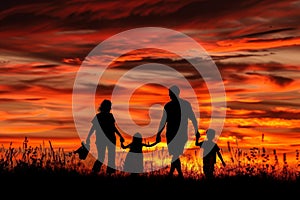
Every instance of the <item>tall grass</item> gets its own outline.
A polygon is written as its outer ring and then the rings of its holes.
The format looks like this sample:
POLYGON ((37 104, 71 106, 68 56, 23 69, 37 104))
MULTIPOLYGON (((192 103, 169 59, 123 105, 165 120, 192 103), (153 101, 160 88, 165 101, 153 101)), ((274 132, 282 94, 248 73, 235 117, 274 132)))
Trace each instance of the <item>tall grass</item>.
MULTIPOLYGON (((14 174, 18 175, 38 173, 37 172, 48 174, 66 174, 87 175, 91 172, 91 168, 95 158, 90 154, 86 160, 80 160, 77 154, 73 152, 65 152, 63 148, 54 149, 50 140, 46 145, 44 142, 39 146, 33 147, 28 144, 27 138, 25 138, 22 147, 14 147, 12 142, 8 147, 1 146, 0 151, 0 175, 14 174)), ((263 147, 253 147, 248 150, 241 150, 238 146, 232 147, 228 142, 227 152, 223 149, 223 154, 227 154, 225 161, 227 163, 226 167, 222 167, 219 161, 216 164, 215 176, 221 178, 242 176, 253 177, 271 178, 278 180, 295 180, 299 179, 300 173, 300 168, 299 151, 295 151, 295 160, 289 163, 284 153, 283 159, 279 160, 275 148, 271 154, 263 147)), ((166 175, 169 170, 170 158, 166 149, 154 149, 154 151, 147 150, 147 156, 145 156, 145 170, 147 175, 166 175)), ((181 157, 182 163, 182 167, 185 177, 195 179, 203 179, 202 163, 202 159, 197 148, 186 152, 181 157)), ((116 158, 118 172, 117 175, 123 176, 127 175, 121 171, 127 151, 118 151, 116 158)))
POLYGON ((39 172, 47 173, 51 174, 56 173, 63 173, 67 172, 71 174, 84 174, 88 172, 86 166, 74 153, 70 152, 65 152, 63 148, 54 149, 50 140, 47 146, 43 143, 39 146, 33 147, 27 144, 29 143, 26 137, 24 141, 22 147, 14 147, 12 141, 9 146, 5 148, 3 144, 0 149, 0 170, 1 175, 15 174, 16 175, 28 175, 39 172))
POLYGON ((171 178, 167 176, 170 165, 170 158, 166 148, 150 150, 146 150, 145 164, 146 172, 135 178, 131 178, 131 176, 122 171, 122 166, 127 152, 123 150, 118 152, 116 157, 117 171, 113 176, 106 175, 104 165, 99 174, 95 175, 90 172, 95 159, 90 153, 85 160, 80 160, 78 155, 73 152, 65 152, 63 148, 54 149, 50 140, 35 147, 29 145, 25 139, 22 147, 14 147, 12 142, 8 147, 0 146, 0 186, 3 192, 15 190, 14 195, 19 195, 22 199, 25 194, 34 195, 36 191, 44 196, 56 198, 60 197, 69 198, 94 198, 95 195, 115 195, 126 197, 135 193, 155 196, 158 193, 159 197, 170 198, 174 198, 183 195, 187 198, 194 198, 195 194, 200 195, 204 194, 224 198, 241 198, 241 195, 254 198, 261 197, 269 198, 282 196, 287 197, 294 197, 299 195, 300 182, 299 169, 299 151, 295 151, 295 161, 289 161, 285 155, 280 160, 276 150, 268 151, 262 147, 254 147, 247 150, 241 149, 237 146, 233 146, 228 143, 227 149, 222 149, 225 156, 226 167, 222 167, 220 162, 216 163, 215 179, 209 180, 204 177, 202 169, 202 160, 200 154, 199 149, 192 149, 182 155, 181 159, 184 176, 184 180, 180 179, 176 179, 176 175, 171 178))

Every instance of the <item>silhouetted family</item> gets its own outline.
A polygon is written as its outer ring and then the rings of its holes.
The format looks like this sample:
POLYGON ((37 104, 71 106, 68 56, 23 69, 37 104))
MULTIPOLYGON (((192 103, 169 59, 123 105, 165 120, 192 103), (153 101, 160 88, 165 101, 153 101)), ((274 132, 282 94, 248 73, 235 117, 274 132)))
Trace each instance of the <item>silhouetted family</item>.
POLYGON ((226 165, 222 157, 219 146, 213 141, 216 133, 214 129, 206 129, 207 140, 199 142, 200 134, 198 130, 198 123, 190 103, 186 100, 180 97, 180 90, 178 86, 171 86, 168 90, 170 101, 165 104, 156 136, 156 140, 154 143, 150 144, 143 142, 142 134, 138 132, 134 134, 130 143, 126 145, 124 144, 125 140, 115 125, 115 119, 111 111, 112 105, 111 101, 106 99, 101 102, 97 113, 92 120, 92 125, 86 139, 86 146, 90 146, 90 137, 94 132, 96 136, 97 158, 92 168, 92 173, 98 173, 100 170, 104 162, 106 150, 108 155, 108 164, 106 168, 106 173, 111 174, 115 172, 116 142, 116 135, 119 135, 121 146, 124 149, 130 148, 126 156, 123 167, 123 171, 131 173, 132 176, 144 172, 144 168, 143 166, 144 160, 142 151, 143 147, 152 147, 161 142, 161 134, 166 127, 166 141, 168 149, 168 153, 172 156, 169 176, 172 177, 176 169, 179 178, 184 178, 181 166, 180 156, 184 153, 184 148, 188 140, 188 124, 189 120, 192 122, 196 138, 195 145, 203 149, 203 170, 205 177, 210 178, 214 177, 214 171, 216 160, 216 156, 218 156, 224 166, 226 165))

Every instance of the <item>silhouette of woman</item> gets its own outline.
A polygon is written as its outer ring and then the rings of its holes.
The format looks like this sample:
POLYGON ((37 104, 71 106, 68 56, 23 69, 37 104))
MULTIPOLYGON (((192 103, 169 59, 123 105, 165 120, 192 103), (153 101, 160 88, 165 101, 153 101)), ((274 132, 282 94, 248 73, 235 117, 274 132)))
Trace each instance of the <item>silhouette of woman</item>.
POLYGON ((215 138, 215 130, 213 129, 208 129, 207 128, 206 133, 207 140, 205 140, 201 142, 198 141, 200 137, 201 136, 197 136, 196 139, 195 145, 201 147, 199 148, 203 148, 203 171, 205 175, 206 178, 210 179, 214 177, 215 166, 216 160, 216 156, 218 156, 221 161, 223 166, 224 166, 225 168, 226 164, 223 159, 219 146, 213 141, 215 138))
POLYGON ((115 125, 115 120, 113 114, 110 112, 112 104, 110 100, 104 99, 98 108, 99 114, 98 112, 92 121, 92 125, 86 139, 86 145, 90 146, 90 138, 93 133, 97 134, 96 135, 96 144, 98 156, 93 166, 92 171, 94 174, 99 172, 104 161, 106 150, 107 148, 108 156, 108 165, 106 169, 106 174, 111 174, 115 172, 115 167, 116 145, 116 133, 120 138, 120 142, 124 141, 124 139, 118 130, 115 125))
POLYGON ((125 146, 123 142, 121 142, 121 147, 124 149, 129 148, 129 152, 128 152, 124 162, 124 165, 123 170, 127 172, 131 172, 131 175, 136 175, 139 173, 145 172, 144 171, 144 167, 143 165, 144 159, 142 151, 143 146, 144 147, 151 147, 156 145, 158 143, 156 142, 155 142, 151 144, 147 144, 142 142, 143 139, 141 134, 139 132, 135 133, 132 139, 132 142, 125 146))

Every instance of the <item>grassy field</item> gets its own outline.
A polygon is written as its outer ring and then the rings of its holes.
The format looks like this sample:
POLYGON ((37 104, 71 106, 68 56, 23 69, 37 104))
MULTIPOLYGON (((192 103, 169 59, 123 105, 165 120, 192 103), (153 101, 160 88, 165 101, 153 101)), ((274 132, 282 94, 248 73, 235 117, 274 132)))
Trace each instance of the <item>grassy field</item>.
POLYGON ((21 147, 15 148, 12 144, 8 147, 4 147, 0 148, 0 166, 1 188, 4 192, 6 188, 24 192, 35 191, 44 192, 48 197, 58 195, 66 195, 66 197, 86 197, 90 195, 97 194, 102 195, 106 194, 119 195, 127 197, 131 195, 143 194, 147 197, 164 196, 168 197, 182 195, 187 198, 199 195, 208 195, 231 198, 242 198, 241 193, 245 197, 274 197, 299 195, 300 189, 300 179, 298 159, 298 154, 295 158, 293 166, 283 159, 281 163, 277 158, 276 151, 271 155, 267 154, 264 149, 252 148, 247 152, 242 152, 238 149, 228 147, 230 161, 225 168, 217 166, 216 171, 216 178, 212 180, 206 180, 201 170, 201 162, 197 157, 183 156, 183 167, 185 179, 183 180, 179 179, 175 176, 170 178, 167 175, 169 167, 167 166, 158 170, 146 172, 134 178, 118 169, 114 175, 110 176, 106 175, 104 169, 97 175, 90 173, 93 157, 89 155, 86 160, 79 160, 78 155, 71 152, 66 152, 62 149, 53 149, 50 140, 48 147, 21 147))

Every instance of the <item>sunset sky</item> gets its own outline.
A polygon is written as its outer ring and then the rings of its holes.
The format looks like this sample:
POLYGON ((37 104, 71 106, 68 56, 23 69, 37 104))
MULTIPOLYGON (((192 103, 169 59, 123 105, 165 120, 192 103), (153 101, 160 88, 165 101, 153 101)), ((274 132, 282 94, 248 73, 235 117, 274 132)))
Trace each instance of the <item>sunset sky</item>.
MULTIPOLYGON (((77 74, 89 54, 97 45, 115 35, 131 29, 147 27, 160 27, 180 32, 190 37, 203 47, 217 67, 223 80, 226 93, 226 118, 218 142, 225 149, 227 142, 245 147, 259 146, 262 142, 262 134, 264 134, 263 142, 266 147, 283 152, 293 152, 300 147, 300 25, 300 1, 252 1, 219 1, 215 0, 187 1, 174 0, 166 1, 95 1, 78 0, 66 1, 51 0, 53 1, 35 0, 26 1, 17 0, 2 2, 0 8, 0 62, 1 66, 0 91, 0 143, 7 145, 11 142, 19 143, 26 135, 32 144, 51 139, 56 147, 74 149, 85 136, 79 133, 74 122, 73 91, 77 74)), ((199 130, 204 138, 204 130, 208 128, 211 115, 211 104, 212 100, 205 82, 185 59, 165 49, 168 45, 182 45, 183 50, 189 47, 176 41, 170 40, 163 43, 156 42, 157 49, 139 49, 124 53, 124 49, 121 44, 111 47, 114 55, 123 54, 114 59, 98 82, 90 83, 97 85, 95 99, 89 99, 83 92, 80 96, 82 102, 91 103, 95 110, 104 98, 110 98, 117 83, 128 70, 146 63, 155 63, 167 66, 180 72, 191 84, 199 103, 195 109, 199 111, 199 130)), ((129 101, 129 112, 132 119, 141 129, 150 123, 150 118, 159 119, 161 108, 169 99, 166 87, 162 86, 159 81, 154 79, 153 83, 144 85, 133 91, 129 101), (154 114, 148 114, 152 108, 154 114)), ((120 110, 125 103, 124 95, 131 84, 124 85, 118 99, 113 102, 113 112, 116 118, 122 120, 124 113, 120 110)), ((82 118, 83 131, 88 131, 93 113, 87 112, 82 118)), ((133 72, 136 76, 164 78, 163 70, 158 70, 159 74, 146 75, 138 71, 133 72)), ((154 120, 152 129, 144 129, 147 137, 153 135, 158 127, 158 121, 154 120)), ((120 129, 127 137, 138 129, 120 129)), ((183 89, 181 97, 189 98, 189 92, 183 89)), ((97 57, 89 56, 89 62, 97 59, 97 57)))

